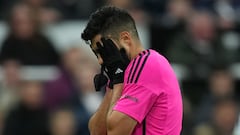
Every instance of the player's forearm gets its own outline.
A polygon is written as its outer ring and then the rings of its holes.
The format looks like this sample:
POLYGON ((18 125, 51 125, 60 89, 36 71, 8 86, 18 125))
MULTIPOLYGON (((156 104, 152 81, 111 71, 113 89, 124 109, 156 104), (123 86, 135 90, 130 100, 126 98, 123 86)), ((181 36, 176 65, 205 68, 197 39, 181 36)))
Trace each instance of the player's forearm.
POLYGON ((113 110, 113 108, 118 100, 121 96, 123 87, 123 84, 121 83, 119 84, 114 85, 113 89, 112 96, 110 104, 108 111, 108 116, 109 118, 113 110))
POLYGON ((95 114, 90 118, 89 122, 89 126, 90 134, 93 135, 106 135, 107 133, 107 127, 106 122, 108 110, 110 104, 112 93, 112 91, 111 90, 107 90, 103 100, 101 104, 95 114))
POLYGON ((122 84, 118 84, 114 85, 112 96, 111 102, 109 108, 107 116, 107 134, 111 134, 110 135, 114 134, 118 135, 116 134, 121 133, 123 132, 116 131, 116 123, 119 123, 117 122, 116 122, 114 117, 115 117, 113 113, 113 108, 115 105, 117 101, 118 101, 122 94, 123 84, 121 83, 122 84))
POLYGON ((89 130, 91 135, 105 135, 107 134, 106 125, 107 124, 103 124, 107 121, 100 120, 98 115, 95 115, 98 113, 95 113, 91 118, 89 121, 89 130), (99 123, 101 122, 102 124, 99 123))

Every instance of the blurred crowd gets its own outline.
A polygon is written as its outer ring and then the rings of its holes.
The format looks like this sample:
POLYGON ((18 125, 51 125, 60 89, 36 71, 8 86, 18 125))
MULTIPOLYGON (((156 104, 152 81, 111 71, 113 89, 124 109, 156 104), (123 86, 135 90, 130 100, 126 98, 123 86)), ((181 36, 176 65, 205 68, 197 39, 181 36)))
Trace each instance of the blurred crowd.
POLYGON ((93 76, 99 72, 99 66, 93 53, 91 53, 87 45, 80 44, 72 45, 63 51, 59 51, 56 46, 42 30, 45 26, 52 25, 69 20, 87 20, 90 14, 99 7, 107 4, 114 5, 129 11, 138 24, 147 24, 150 38, 150 44, 149 48, 153 48, 168 58, 171 63, 177 67, 181 67, 185 69, 184 76, 180 81, 184 103, 184 118, 182 135, 240 135, 239 94, 239 78, 231 71, 231 66, 240 62, 240 0, 0 0, 0 20, 6 23, 8 27, 8 32, 0 48, 0 61, 2 69, 2 77, 0 83, 0 135, 88 135, 88 119, 96 110, 102 99, 104 92, 95 92, 93 81, 93 76), (47 80, 27 79, 20 73, 25 66, 53 66, 58 68, 58 75, 52 80, 47 80))

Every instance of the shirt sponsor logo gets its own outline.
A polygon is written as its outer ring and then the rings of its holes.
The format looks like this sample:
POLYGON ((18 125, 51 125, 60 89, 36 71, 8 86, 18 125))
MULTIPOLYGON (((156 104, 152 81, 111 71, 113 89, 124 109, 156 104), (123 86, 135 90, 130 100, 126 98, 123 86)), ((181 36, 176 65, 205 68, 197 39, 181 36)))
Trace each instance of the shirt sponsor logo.
POLYGON ((135 102, 138 102, 138 98, 130 96, 131 95, 123 95, 123 97, 122 95, 120 99, 128 99, 135 102))

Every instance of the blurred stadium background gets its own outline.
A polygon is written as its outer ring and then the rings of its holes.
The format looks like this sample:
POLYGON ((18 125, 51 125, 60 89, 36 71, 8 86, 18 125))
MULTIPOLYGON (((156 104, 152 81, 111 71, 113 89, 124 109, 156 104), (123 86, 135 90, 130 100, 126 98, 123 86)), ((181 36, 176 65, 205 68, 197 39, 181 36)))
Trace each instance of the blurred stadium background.
POLYGON ((101 101, 105 92, 95 93, 93 83, 93 76, 99 72, 99 66, 94 56, 87 45, 81 40, 80 36, 90 14, 99 7, 108 4, 114 5, 128 10, 136 21, 141 39, 146 48, 153 48, 168 58, 172 65, 179 79, 184 100, 184 118, 182 135, 240 135, 239 105, 240 55, 240 0, 234 0, 0 0, 0 60, 1 64, 0 73, 0 135, 89 135, 87 124, 90 116, 94 113, 101 101))

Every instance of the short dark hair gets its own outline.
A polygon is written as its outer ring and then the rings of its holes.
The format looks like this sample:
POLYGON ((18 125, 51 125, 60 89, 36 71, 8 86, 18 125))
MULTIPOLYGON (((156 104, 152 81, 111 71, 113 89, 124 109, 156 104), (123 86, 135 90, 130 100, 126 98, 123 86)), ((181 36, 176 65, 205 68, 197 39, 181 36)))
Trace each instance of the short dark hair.
POLYGON ((117 40, 118 37, 120 32, 124 31, 128 31, 129 32, 134 36, 138 38, 138 34, 134 20, 128 12, 122 9, 116 8, 118 7, 109 6, 105 6, 97 10, 93 13, 91 15, 88 23, 81 36, 83 40, 88 41, 92 40, 96 35, 100 34, 104 36, 111 35, 112 37, 113 38, 117 40))

